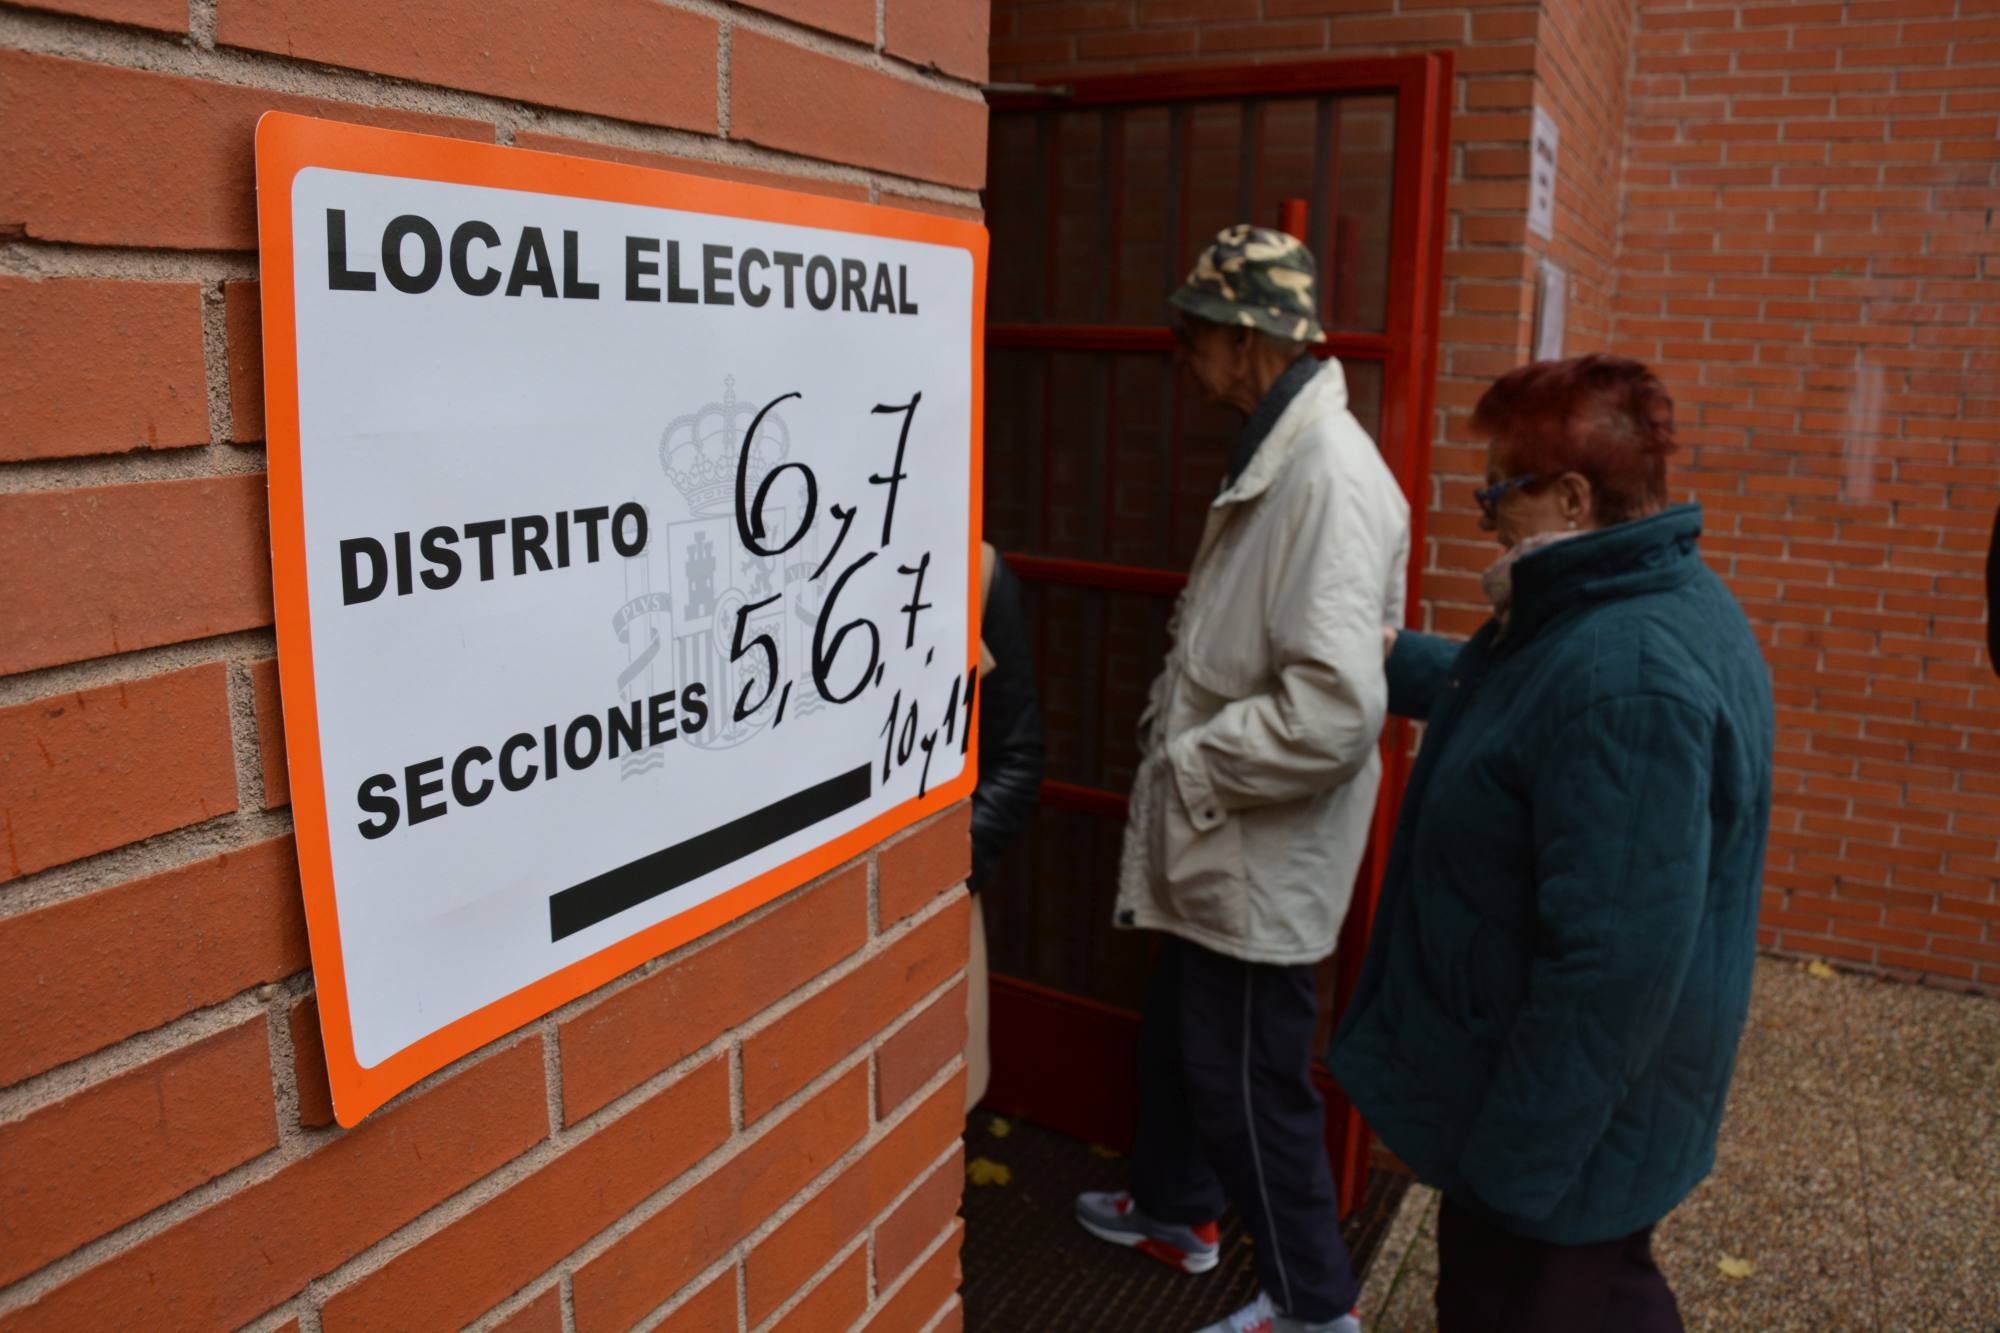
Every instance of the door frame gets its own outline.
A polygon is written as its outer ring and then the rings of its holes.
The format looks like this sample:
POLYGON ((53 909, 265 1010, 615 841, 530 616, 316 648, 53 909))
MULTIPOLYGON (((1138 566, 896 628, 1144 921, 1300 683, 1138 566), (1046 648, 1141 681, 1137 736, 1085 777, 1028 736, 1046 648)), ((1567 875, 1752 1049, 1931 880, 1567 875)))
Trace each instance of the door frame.
MULTIPOLYGON (((1383 365, 1380 446, 1411 507, 1411 534, 1406 619, 1417 613, 1424 564, 1441 301, 1452 72, 1451 52, 1401 57, 1330 60, 1082 78, 1042 92, 995 94, 989 104, 996 114, 1333 94, 1392 93, 1396 98, 1388 303, 1382 332, 1328 330, 1321 356, 1356 355, 1383 365)), ((1136 1113, 1136 1082, 1123 1074, 1135 1066, 1138 1017, 1131 1011, 998 973, 991 977, 992 1080, 985 1105, 1112 1148, 1126 1149, 1136 1113)), ((1384 774, 1370 837, 1336 953, 1333 1011, 1337 1019, 1357 987, 1409 760, 1409 728, 1393 719, 1382 737, 1384 774)), ((988 324, 987 348, 1172 354, 1172 333, 1164 325, 988 324)), ((1185 572, 1006 552, 1009 565, 1024 581, 1170 598, 1185 585, 1185 572)), ((1360 1201, 1366 1185, 1370 1132, 1322 1065, 1315 1061, 1314 1077, 1327 1101, 1326 1135, 1345 1215, 1360 1201)), ((1041 785, 1044 806, 1122 820, 1126 794, 1049 779, 1041 785)), ((1274 223, 1312 225, 1307 202, 1292 200, 1274 223)), ((1335 231, 1320 218, 1319 234, 1330 239, 1335 231)))

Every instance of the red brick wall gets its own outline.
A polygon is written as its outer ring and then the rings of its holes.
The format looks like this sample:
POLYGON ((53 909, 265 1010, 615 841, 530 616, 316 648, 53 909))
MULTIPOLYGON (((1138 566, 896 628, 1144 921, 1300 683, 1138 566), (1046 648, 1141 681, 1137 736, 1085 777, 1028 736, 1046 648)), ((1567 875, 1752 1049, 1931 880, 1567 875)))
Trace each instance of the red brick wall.
POLYGON ((1678 401, 1685 451, 1677 476, 1707 507, 1706 555, 1730 580, 1765 641, 1779 700, 1779 799, 1767 872, 1765 944, 1943 982, 2000 989, 2000 687, 1984 654, 1983 556, 2000 494, 2000 244, 2000 11, 1976 0, 1855 0, 1849 3, 1640 4, 1615 345, 1659 367, 1678 401))
MULTIPOLYGON (((1565 355, 1604 350, 1610 340, 1614 293, 1618 286, 1621 194, 1615 185, 1622 177, 1626 145, 1627 77, 1632 57, 1637 14, 1632 0, 1550 0, 1539 29, 1538 100, 1559 127, 1559 172, 1553 241, 1529 234, 1530 250, 1562 268, 1568 279, 1565 355)), ((1532 302, 1523 315, 1533 318, 1532 302)))
POLYGON ((1676 484, 1708 507, 1707 556, 1735 587, 1763 640, 1779 693, 1779 790, 1761 941, 1767 947, 1941 983, 2000 991, 2000 691, 1983 651, 1982 560, 2000 490, 2000 270, 1993 219, 2000 207, 2000 15, 1989 0, 1558 0, 1539 6, 1409 0, 996 0, 993 48, 995 78, 1059 79, 1087 73, 1456 48, 1457 70, 1430 537, 1422 623, 1465 634, 1487 615, 1476 574, 1494 555, 1470 499, 1485 453, 1464 420, 1487 383, 1530 356, 1536 259, 1546 255, 1570 275, 1567 353, 1615 349, 1656 365, 1677 397, 1685 442, 1676 484), (1525 232, 1531 108, 1553 114, 1562 136, 1553 241, 1525 232))
POLYGON ((746 7, 596 0, 551 23, 540 6, 448 0, 416 10, 378 0, 44 0, 0 15, 0 921, 0 1329, 217 1326, 321 1329, 472 1324, 520 1330, 618 1328, 663 1314, 666 1329, 956 1328, 967 846, 963 808, 447 1068, 348 1132, 332 1127, 291 840, 273 641, 263 469, 251 128, 272 107, 964 212, 984 174, 986 13, 979 0, 873 0, 746 7))

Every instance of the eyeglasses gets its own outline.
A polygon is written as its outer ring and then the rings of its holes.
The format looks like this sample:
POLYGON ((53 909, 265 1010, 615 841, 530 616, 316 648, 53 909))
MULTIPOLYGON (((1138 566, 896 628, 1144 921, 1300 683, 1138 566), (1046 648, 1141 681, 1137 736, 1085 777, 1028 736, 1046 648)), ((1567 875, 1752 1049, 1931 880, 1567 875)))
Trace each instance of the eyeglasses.
POLYGON ((1509 493, 1516 489, 1541 482, 1543 478, 1538 474, 1531 473, 1504 480, 1476 490, 1473 494, 1483 514, 1489 519, 1495 517, 1499 502, 1509 493))

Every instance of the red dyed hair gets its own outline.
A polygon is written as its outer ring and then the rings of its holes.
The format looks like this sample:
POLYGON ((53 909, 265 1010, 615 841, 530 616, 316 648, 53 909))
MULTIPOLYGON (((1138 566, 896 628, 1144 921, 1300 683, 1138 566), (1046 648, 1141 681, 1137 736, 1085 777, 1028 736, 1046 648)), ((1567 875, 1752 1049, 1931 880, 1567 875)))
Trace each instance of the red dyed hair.
POLYGON ((1666 459, 1675 449, 1672 401, 1659 379, 1641 363, 1625 358, 1596 354, 1567 360, 1528 364, 1501 377, 1482 395, 1471 418, 1471 426, 1505 450, 1518 474, 1533 474, 1549 482, 1573 471, 1591 482, 1595 518, 1602 524, 1623 522, 1662 507, 1667 503, 1666 459))

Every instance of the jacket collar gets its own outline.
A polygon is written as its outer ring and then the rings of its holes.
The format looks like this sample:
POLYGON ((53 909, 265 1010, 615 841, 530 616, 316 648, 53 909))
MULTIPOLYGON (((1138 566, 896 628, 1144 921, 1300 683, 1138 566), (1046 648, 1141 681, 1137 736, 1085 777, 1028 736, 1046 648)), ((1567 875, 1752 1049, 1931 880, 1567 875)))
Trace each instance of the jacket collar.
POLYGON ((1226 489, 1237 481, 1287 407, 1317 374, 1318 364, 1310 353, 1303 352, 1279 374, 1238 431, 1227 475, 1220 489, 1226 489))
POLYGON ((1213 503, 1213 508, 1250 500, 1267 489, 1285 464, 1303 424, 1317 414, 1346 409, 1347 399, 1344 377, 1338 360, 1329 356, 1292 396, 1234 483, 1224 487, 1213 503))
POLYGON ((1702 528, 1702 510, 1698 504, 1675 505, 1651 516, 1592 531, 1526 555, 1515 565, 1507 634, 1514 641, 1525 639, 1557 614, 1576 605, 1663 590, 1684 584, 1702 568, 1697 544, 1702 528))

